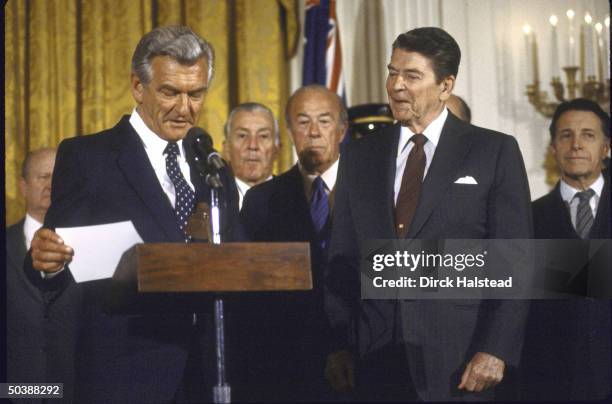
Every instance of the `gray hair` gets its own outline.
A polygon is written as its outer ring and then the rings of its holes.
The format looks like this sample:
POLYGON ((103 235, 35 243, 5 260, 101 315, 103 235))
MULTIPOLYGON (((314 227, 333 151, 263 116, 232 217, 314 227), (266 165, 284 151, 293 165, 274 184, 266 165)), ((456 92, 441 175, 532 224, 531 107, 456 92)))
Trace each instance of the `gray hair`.
POLYGON ((208 80, 209 86, 212 79, 214 71, 214 52, 212 46, 205 40, 193 32, 189 27, 183 26, 163 26, 154 29, 142 37, 135 50, 131 61, 132 72, 135 73, 143 84, 148 84, 152 78, 152 71, 151 62, 154 57, 159 56, 168 56, 182 64, 187 65, 193 65, 202 57, 206 58, 208 65, 208 80))
POLYGON ((225 139, 227 139, 230 133, 231 129, 231 125, 233 121, 235 114, 242 111, 247 112, 262 112, 268 114, 274 124, 275 145, 279 147, 280 141, 280 137, 278 121, 275 117, 272 111, 266 106, 262 104, 254 102, 249 102, 247 103, 243 103, 232 109, 224 126, 224 131, 225 139))
POLYGON ((287 127, 291 129, 290 109, 295 97, 299 94, 306 91, 318 91, 326 93, 330 95, 336 102, 338 106, 339 110, 339 117, 341 123, 348 123, 348 114, 347 109, 344 102, 340 96, 336 93, 329 90, 326 86, 319 84, 311 84, 302 87, 295 91, 289 98, 286 104, 285 113, 285 118, 287 123, 287 127))

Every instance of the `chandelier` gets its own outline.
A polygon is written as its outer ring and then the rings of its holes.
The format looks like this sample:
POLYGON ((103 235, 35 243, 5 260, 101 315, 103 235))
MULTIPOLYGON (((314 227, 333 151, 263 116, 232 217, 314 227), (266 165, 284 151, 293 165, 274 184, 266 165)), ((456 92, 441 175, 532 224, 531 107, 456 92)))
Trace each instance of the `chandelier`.
POLYGON ((550 88, 554 98, 550 97, 548 92, 541 89, 538 56, 538 48, 534 31, 529 25, 524 25, 523 29, 527 67, 527 79, 532 81, 527 86, 526 94, 529 101, 539 113, 548 118, 552 117, 553 113, 560 102, 580 97, 590 99, 601 105, 604 110, 609 110, 610 94, 610 20, 609 15, 601 22, 594 22, 593 18, 589 12, 585 13, 584 18, 577 30, 574 11, 570 9, 566 13, 568 28, 566 37, 561 38, 561 42, 566 51, 567 58, 565 66, 561 67, 559 60, 559 39, 557 33, 557 27, 559 20, 556 15, 551 15, 549 19, 551 34, 551 40, 549 48, 551 61, 550 88), (565 82, 560 77, 563 70, 565 82))

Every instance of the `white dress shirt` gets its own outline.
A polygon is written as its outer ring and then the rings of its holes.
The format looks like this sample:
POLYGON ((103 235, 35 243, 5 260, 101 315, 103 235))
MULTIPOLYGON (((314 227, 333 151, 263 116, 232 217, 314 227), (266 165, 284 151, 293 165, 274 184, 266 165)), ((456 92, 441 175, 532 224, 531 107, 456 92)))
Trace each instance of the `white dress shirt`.
MULTIPOLYGON (((560 189, 561 197, 568 207, 570 212, 571 221, 574 228, 576 227, 576 218, 579 201, 575 194, 582 191, 571 186, 564 181, 560 179, 560 189)), ((600 199, 604 184, 603 174, 602 176, 601 173, 597 179, 589 188, 593 190, 595 193, 591 198, 589 202, 594 219, 595 218, 599 201, 600 199)))
POLYGON ((43 226, 43 224, 39 222, 30 215, 26 213, 23 230, 24 230, 24 235, 25 241, 26 251, 30 249, 31 243, 33 237, 35 232, 43 226))
MULTIPOLYGON (((403 175, 409 154, 415 144, 409 140, 415 134, 407 127, 401 125, 401 129, 398 146, 398 152, 396 158, 396 166, 394 188, 394 204, 397 204, 397 198, 399 194, 403 175)), ((426 157, 426 163, 423 180, 427 173, 433 158, 441 133, 443 127, 448 115, 448 111, 445 107, 442 112, 426 127, 422 134, 428 139, 424 146, 424 150, 426 157)))
MULTIPOLYGON (((237 177, 235 177, 235 181, 237 186, 239 197, 239 210, 241 210, 243 203, 245 194, 252 186, 241 180, 237 177)), ((271 174, 264 182, 268 181, 274 177, 271 174)))
MULTIPOLYGON (((172 206, 175 207, 175 191, 173 182, 169 177, 166 170, 166 158, 164 151, 169 142, 156 135, 150 128, 149 129, 146 125, 135 108, 130 117, 129 121, 139 136, 145 149, 146 153, 164 192, 167 196, 172 206)), ((189 166, 186 160, 182 140, 176 142, 178 146, 180 154, 177 158, 178 165, 188 185, 194 190, 194 186, 191 182, 190 171, 189 166)))
MULTIPOLYGON (((150 129, 146 125, 135 108, 130 117, 129 122, 135 130, 140 138, 152 167, 164 192, 168 198, 172 206, 175 207, 175 191, 174 186, 166 171, 166 160, 164 150, 169 142, 164 140, 158 136, 150 129)), ((188 164, 185 158, 185 154, 181 140, 176 142, 178 146, 180 154, 177 158, 179 167, 188 185, 194 190, 194 187, 191 182, 190 172, 188 164)), ((49 279, 57 275, 65 269, 65 267, 54 273, 47 273, 41 272, 42 277, 49 279)))

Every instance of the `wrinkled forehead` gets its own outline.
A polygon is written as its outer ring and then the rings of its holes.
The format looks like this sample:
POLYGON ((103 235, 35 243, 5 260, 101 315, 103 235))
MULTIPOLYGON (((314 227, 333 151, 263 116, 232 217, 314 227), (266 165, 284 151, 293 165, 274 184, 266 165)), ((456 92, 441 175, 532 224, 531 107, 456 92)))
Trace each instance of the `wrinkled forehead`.
POLYGON ((242 110, 235 113, 230 124, 232 131, 241 127, 253 127, 268 128, 273 131, 274 127, 274 122, 273 118, 267 111, 261 110, 242 110))
POLYGON ((291 106, 291 116, 308 115, 318 116, 328 114, 336 118, 339 116, 341 107, 335 94, 327 91, 316 89, 308 89, 303 91, 295 97, 291 106))
POLYGON ((42 151, 36 153, 32 155, 28 164, 28 170, 31 172, 52 171, 54 166, 55 161, 56 153, 55 151, 42 151))

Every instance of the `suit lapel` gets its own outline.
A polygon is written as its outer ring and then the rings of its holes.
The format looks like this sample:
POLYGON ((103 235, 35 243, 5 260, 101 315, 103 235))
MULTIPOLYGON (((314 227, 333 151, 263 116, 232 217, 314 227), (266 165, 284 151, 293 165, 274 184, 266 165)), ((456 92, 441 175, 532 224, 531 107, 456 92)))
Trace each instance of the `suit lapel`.
POLYGON ((558 182, 553 192, 554 200, 555 202, 553 206, 555 211, 551 212, 550 216, 555 221, 551 223, 551 226, 555 226, 559 228, 554 234, 564 235, 563 238, 574 238, 579 239, 580 237, 576 232, 571 220, 570 212, 565 202, 562 198, 560 190, 560 183, 558 182))
MULTIPOLYGON (((287 204, 286 208, 292 213, 286 217, 296 217, 296 222, 300 224, 304 232, 304 238, 308 240, 312 239, 314 232, 314 226, 310 214, 310 208, 304 189, 304 181, 300 172, 297 163, 288 173, 288 182, 291 186, 289 194, 293 199, 293 203, 287 204)), ((279 198, 282 200, 288 200, 285 198, 279 198)))
POLYGON ((169 241, 181 241, 183 237, 177 224, 173 209, 167 197, 161 187, 138 135, 126 119, 123 119, 118 126, 119 135, 115 144, 115 148, 118 167, 148 210, 151 218, 162 228, 169 241))
POLYGON ((371 141, 363 143, 359 159, 359 172, 363 179, 357 178, 352 182, 360 191, 361 199, 368 202, 369 210, 382 212, 382 215, 373 217, 374 221, 369 224, 370 228, 378 238, 396 238, 394 219, 394 190, 396 158, 401 127, 397 124, 382 130, 380 134, 372 136, 371 141))
POLYGON ((25 219, 23 219, 17 224, 18 234, 14 233, 15 237, 8 237, 7 233, 7 250, 13 252, 12 254, 7 254, 13 265, 17 268, 23 268, 23 260, 27 252, 25 248, 24 227, 25 219))
POLYGON ((610 228, 610 183, 606 178, 602 191, 593 225, 590 231, 589 238, 609 238, 611 233, 610 228))
POLYGON ((438 144, 435 151, 434 156, 422 186, 421 193, 413 221, 407 234, 407 238, 415 238, 419 233, 430 216, 438 204, 442 201, 447 190, 459 174, 458 170, 461 164, 471 147, 471 138, 466 135, 465 131, 467 127, 460 122, 450 113, 443 127, 438 144))

